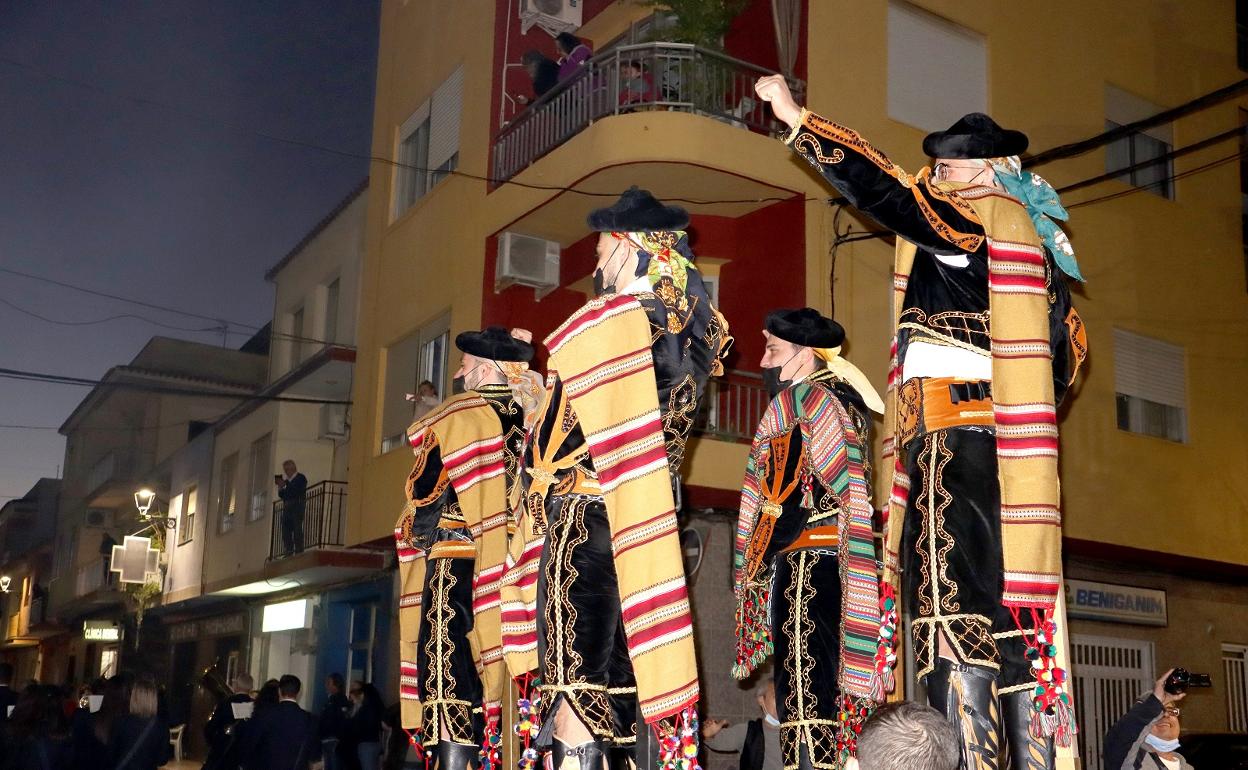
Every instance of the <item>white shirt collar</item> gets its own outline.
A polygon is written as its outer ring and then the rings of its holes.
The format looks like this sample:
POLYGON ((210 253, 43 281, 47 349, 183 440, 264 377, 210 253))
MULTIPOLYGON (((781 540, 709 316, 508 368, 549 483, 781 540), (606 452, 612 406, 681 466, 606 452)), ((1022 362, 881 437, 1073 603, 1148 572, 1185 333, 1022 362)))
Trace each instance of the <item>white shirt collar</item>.
POLYGON ((628 294, 633 295, 652 291, 648 275, 643 275, 638 277, 631 283, 617 292, 621 294, 628 294))

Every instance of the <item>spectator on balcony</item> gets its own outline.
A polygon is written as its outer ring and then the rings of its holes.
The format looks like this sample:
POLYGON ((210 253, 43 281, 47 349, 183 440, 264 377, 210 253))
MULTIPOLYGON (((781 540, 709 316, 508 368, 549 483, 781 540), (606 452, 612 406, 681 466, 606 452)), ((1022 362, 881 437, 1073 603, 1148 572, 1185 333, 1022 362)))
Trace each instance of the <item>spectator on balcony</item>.
POLYGON ((620 79, 619 102, 621 106, 639 103, 648 103, 655 101, 655 89, 652 76, 644 70, 643 63, 635 59, 622 64, 620 72, 620 79))
POLYGON ((307 480, 303 474, 298 472, 295 462, 289 459, 283 463, 284 476, 277 477, 278 496, 283 502, 281 521, 284 555, 291 555, 302 551, 304 546, 304 524, 303 520, 306 502, 307 480))
POLYGON ((419 419, 437 407, 440 402, 436 389, 432 382, 424 379, 419 385, 416 393, 407 397, 413 404, 413 420, 419 419))
POLYGON ((524 68, 531 80, 534 94, 532 98, 524 94, 516 95, 516 101, 523 105, 527 105, 536 99, 540 98, 553 88, 560 80, 559 64, 534 48, 522 54, 521 61, 524 68))
POLYGON ((107 531, 103 533, 99 549, 101 556, 102 568, 103 572, 102 577, 103 585, 110 585, 112 582, 111 559, 113 547, 117 545, 117 541, 107 531))
POLYGON ((591 48, 574 35, 568 32, 562 32, 556 38, 556 47, 560 53, 558 75, 558 82, 564 82, 575 76, 592 56, 591 48))

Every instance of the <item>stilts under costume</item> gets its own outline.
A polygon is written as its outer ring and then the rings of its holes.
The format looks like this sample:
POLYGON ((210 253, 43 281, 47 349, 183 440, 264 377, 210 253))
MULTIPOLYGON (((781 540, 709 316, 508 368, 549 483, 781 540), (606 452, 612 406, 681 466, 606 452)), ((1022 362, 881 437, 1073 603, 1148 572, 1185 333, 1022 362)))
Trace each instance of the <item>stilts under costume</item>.
MULTIPOLYGON (((477 764, 481 746, 491 762, 506 679, 501 647, 499 583, 506 555, 508 530, 507 499, 515 480, 524 435, 525 411, 511 384, 486 384, 451 398, 408 428, 407 436, 417 458, 407 482, 407 502, 395 531, 401 586, 400 608, 401 704, 403 728, 421 733, 425 747, 436 746, 441 770, 460 770, 477 764)), ((466 332, 455 338, 459 350, 495 364, 514 383, 522 383, 534 348, 497 326, 478 332, 466 332)))
POLYGON ((670 767, 696 766, 696 706, 699 694, 692 626, 678 536, 674 488, 686 440, 708 377, 721 371, 720 355, 730 340, 724 320, 712 306, 686 245, 688 215, 633 187, 612 207, 591 213, 591 229, 614 234, 640 255, 638 272, 576 312, 545 341, 550 354, 545 403, 530 436, 520 474, 520 513, 503 586, 503 642, 509 668, 526 686, 535 670, 540 678, 540 709, 527 697, 521 702, 521 735, 530 739, 523 762, 536 762, 538 748, 553 746, 555 767, 577 755, 583 768, 597 768, 608 751, 613 767, 634 755, 639 728, 654 727, 660 761, 670 767), (593 743, 569 748, 552 733, 557 712, 570 707, 593 736, 593 743), (543 727, 529 717, 536 710, 543 727))
POLYGON ((833 770, 843 767, 853 750, 856 729, 872 704, 883 699, 882 671, 876 665, 880 641, 879 585, 870 500, 869 426, 868 403, 878 412, 884 407, 864 375, 838 356, 845 330, 812 308, 773 311, 765 320, 768 334, 801 347, 811 347, 826 366, 776 393, 755 433, 744 480, 734 559, 738 648, 734 677, 744 678, 775 649, 774 673, 784 769, 833 770))
POLYGON ((1013 768, 1044 768, 1053 766, 1053 738, 1067 744, 1073 730, 1064 672, 1055 665, 1053 610, 1061 583, 1057 408, 1086 351, 1086 338, 1061 271, 1080 279, 1069 242, 1051 218, 1066 219, 1055 193, 1045 181, 1021 169, 1017 158, 1028 142, 1022 133, 1002 129, 985 114, 969 114, 948 130, 927 136, 923 148, 932 157, 975 159, 991 170, 1009 194, 990 186, 934 181, 927 169, 911 177, 853 131, 805 110, 787 142, 855 206, 898 235, 894 283, 894 339, 880 489, 888 498, 885 581, 894 587, 904 566, 904 590, 913 621, 917 674, 925 678, 930 701, 962 729, 965 768, 1005 768, 1001 712, 1013 768), (937 655, 943 635, 957 660, 937 655))

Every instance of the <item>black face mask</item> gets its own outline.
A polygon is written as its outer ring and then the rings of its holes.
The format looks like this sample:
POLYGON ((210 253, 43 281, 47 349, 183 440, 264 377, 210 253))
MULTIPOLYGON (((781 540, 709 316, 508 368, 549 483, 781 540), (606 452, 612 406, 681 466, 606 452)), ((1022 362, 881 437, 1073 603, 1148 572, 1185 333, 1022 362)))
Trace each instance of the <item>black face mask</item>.
MULTIPOLYGON (((601 296, 606 293, 614 293, 618 292, 618 280, 620 272, 622 272, 624 266, 622 263, 616 270, 611 282, 608 286, 606 282, 605 273, 602 268, 597 268, 593 275, 593 285, 595 296, 601 296)), ((617 246, 605 264, 609 264, 619 250, 624 244, 617 244, 617 246)))
POLYGON ((457 395, 466 392, 465 380, 464 376, 454 377, 452 383, 452 394, 457 395))
POLYGON ((792 379, 781 380, 781 372, 786 365, 798 354, 794 353, 791 357, 778 367, 762 367, 762 373, 763 379, 769 395, 769 399, 773 399, 792 384, 792 379))

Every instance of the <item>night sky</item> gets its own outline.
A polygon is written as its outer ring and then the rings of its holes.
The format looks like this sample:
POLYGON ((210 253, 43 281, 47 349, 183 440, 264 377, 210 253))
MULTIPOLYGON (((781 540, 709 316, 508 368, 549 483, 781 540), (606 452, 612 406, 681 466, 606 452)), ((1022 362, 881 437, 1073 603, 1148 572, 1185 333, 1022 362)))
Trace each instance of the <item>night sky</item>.
MULTIPOLYGON (((260 132, 366 157, 370 148, 378 21, 377 0, 263 2, 96 0, 92 2, 0 2, 0 267, 259 327, 272 315, 273 291, 262 275, 369 173, 367 160, 273 141, 260 132)), ((222 344, 221 332, 199 332, 208 322, 92 296, 0 272, 0 367, 94 378, 131 359, 154 334, 222 344), (64 322, 89 322, 128 312, 188 331, 169 329, 131 318, 71 327, 38 320, 22 310, 64 322)), ((63 459, 64 439, 55 431, 88 389, 0 379, 0 502, 24 494, 39 476, 55 476, 63 459)), ((246 341, 242 332, 228 336, 231 348, 246 341)))

